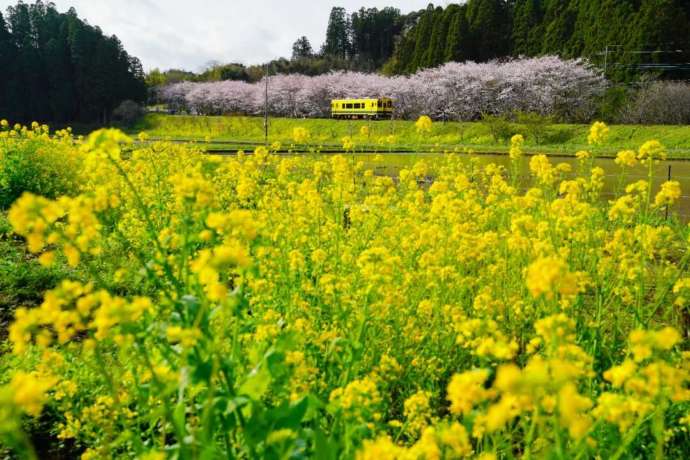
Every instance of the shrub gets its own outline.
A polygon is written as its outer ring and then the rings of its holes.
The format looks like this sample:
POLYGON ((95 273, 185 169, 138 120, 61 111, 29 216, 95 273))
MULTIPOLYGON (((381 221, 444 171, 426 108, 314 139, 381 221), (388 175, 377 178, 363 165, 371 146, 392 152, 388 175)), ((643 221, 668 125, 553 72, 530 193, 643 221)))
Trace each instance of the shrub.
POLYGON ((549 127, 553 122, 553 117, 543 115, 533 112, 518 112, 516 115, 516 122, 521 125, 522 131, 532 140, 538 145, 542 144, 549 136, 549 127))
POLYGON ((132 126, 144 113, 143 109, 140 105, 133 101, 129 100, 124 100, 119 106, 115 108, 113 112, 113 116, 115 120, 119 121, 128 126, 132 126))
POLYGON ((623 110, 621 117, 621 122, 633 124, 690 124, 690 83, 681 82, 659 81, 643 86, 623 110))
POLYGON ((507 140, 514 134, 512 125, 506 116, 485 114, 482 117, 482 123, 485 127, 495 142, 499 142, 507 140))
POLYGON ((633 92, 628 87, 621 85, 608 88, 602 97, 599 103, 598 113, 597 115, 599 119, 614 122, 619 120, 622 112, 633 96, 633 92))

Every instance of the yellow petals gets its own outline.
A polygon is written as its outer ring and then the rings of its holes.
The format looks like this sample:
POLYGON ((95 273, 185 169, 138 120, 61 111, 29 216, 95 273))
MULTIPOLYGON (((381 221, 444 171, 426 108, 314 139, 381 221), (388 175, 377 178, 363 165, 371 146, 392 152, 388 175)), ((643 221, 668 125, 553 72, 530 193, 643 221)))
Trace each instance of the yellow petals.
POLYGON ((47 391, 53 387, 56 380, 53 378, 40 376, 36 373, 17 372, 12 378, 9 387, 13 394, 12 399, 16 405, 29 415, 36 417, 40 415, 42 409, 48 398, 47 391))
POLYGON ((589 135, 588 136, 588 143, 591 145, 599 145, 605 142, 608 137, 610 131, 608 127, 605 123, 597 121, 591 126, 589 135))
POLYGON ((450 403, 450 409, 451 413, 459 415, 468 415, 475 405, 480 403, 491 394, 484 388, 484 384, 488 378, 489 374, 487 370, 474 370, 459 374, 455 374, 452 378, 448 386, 448 391, 447 398, 450 403))
POLYGON ((430 117, 425 115, 421 115, 415 123, 415 127, 418 133, 422 134, 423 133, 427 133, 431 132, 433 123, 430 117))

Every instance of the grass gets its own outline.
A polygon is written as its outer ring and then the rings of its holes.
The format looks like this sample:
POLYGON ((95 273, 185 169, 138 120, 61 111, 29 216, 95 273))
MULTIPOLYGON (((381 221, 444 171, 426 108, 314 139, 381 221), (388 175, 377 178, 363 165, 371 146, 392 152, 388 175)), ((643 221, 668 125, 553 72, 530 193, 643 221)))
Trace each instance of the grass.
MULTIPOLYGON (((342 137, 352 136, 359 151, 438 151, 458 149, 472 149, 478 152, 507 152, 510 135, 527 132, 526 127, 512 122, 504 139, 496 139, 487 124, 480 122, 435 122, 430 134, 418 135, 413 121, 367 121, 363 120, 343 121, 324 119, 303 119, 271 118, 270 123, 269 142, 280 142, 286 148, 293 144, 293 128, 304 127, 309 131, 310 137, 307 143, 295 147, 299 150, 314 148, 325 150, 342 148, 342 137), (368 135, 362 134, 361 130, 365 126, 369 128, 368 135), (385 139, 394 135, 392 144, 385 139)), ((525 151, 529 153, 544 152, 554 154, 572 155, 579 150, 594 150, 598 155, 613 156, 621 149, 636 149, 647 140, 657 139, 667 147, 672 158, 690 159, 690 126, 642 125, 612 125, 607 145, 593 149, 586 143, 590 125, 554 124, 544 128, 541 133, 542 141, 538 144, 531 136, 526 136, 525 151)), ((193 116, 148 114, 129 131, 133 134, 144 132, 154 138, 183 141, 205 142, 208 150, 227 150, 250 149, 253 145, 264 141, 263 118, 239 116, 193 116)))

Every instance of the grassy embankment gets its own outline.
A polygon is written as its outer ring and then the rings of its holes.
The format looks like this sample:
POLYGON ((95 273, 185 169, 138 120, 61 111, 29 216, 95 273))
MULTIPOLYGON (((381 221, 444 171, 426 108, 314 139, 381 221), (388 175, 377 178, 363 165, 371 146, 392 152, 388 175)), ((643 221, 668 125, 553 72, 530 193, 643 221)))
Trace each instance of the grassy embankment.
MULTIPOLYGON (((592 149, 587 143, 589 125, 555 124, 538 128, 537 135, 541 138, 538 143, 534 134, 530 135, 527 127, 516 123, 503 127, 506 134, 502 139, 492 134, 490 126, 482 122, 435 122, 430 134, 418 135, 413 121, 340 121, 325 119, 303 119, 271 118, 269 142, 280 142, 285 149, 294 144, 293 130, 296 126, 306 128, 310 134, 309 140, 304 144, 294 147, 299 150, 318 149, 322 151, 342 149, 342 138, 349 135, 353 138, 357 151, 387 152, 422 151, 451 151, 455 149, 472 149, 478 152, 502 153, 508 150, 510 134, 521 133, 526 135, 525 152, 530 153, 543 153, 572 155, 579 150, 592 150, 600 156, 613 156, 621 149, 636 149, 647 140, 658 139, 668 148, 670 158, 690 158, 690 126, 653 126, 619 125, 611 126, 610 136, 605 146, 592 149), (364 126, 369 127, 368 134, 361 132, 364 126)), ((221 150, 251 149, 251 143, 261 143, 264 138, 263 119, 259 117, 226 117, 180 116, 149 114, 131 129, 131 133, 145 132, 153 138, 206 142, 208 151, 221 150)))

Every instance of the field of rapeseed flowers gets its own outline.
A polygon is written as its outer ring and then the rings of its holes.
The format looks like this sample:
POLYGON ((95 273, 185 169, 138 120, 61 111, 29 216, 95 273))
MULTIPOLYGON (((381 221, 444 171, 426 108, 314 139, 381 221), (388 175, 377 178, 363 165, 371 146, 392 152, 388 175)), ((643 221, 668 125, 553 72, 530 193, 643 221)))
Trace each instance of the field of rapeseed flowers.
MULTIPOLYGON (((157 143, 138 148, 121 132, 103 129, 79 141, 66 132, 51 136, 46 127, 12 128, 4 123, 0 132, 0 165, 22 152, 37 161, 47 151, 61 166, 47 175, 70 184, 43 197, 36 192, 22 194, 8 212, 9 223, 41 265, 63 264, 73 275, 46 292, 39 307, 17 309, 8 331, 8 351, 0 359, 12 371, 0 377, 0 438, 5 446, 30 459, 44 448, 36 439, 62 447, 83 458, 384 459, 537 458, 684 458, 690 445, 690 357, 687 336, 690 319, 689 228, 664 211, 681 195, 678 183, 652 184, 651 166, 666 153, 655 140, 618 155, 622 186, 613 200, 601 199, 604 171, 594 166, 592 155, 581 151, 574 171, 543 156, 523 157, 521 135, 512 138, 511 167, 483 166, 470 154, 450 154, 433 163, 421 161, 395 177, 381 176, 351 156, 278 156, 261 147, 252 154, 221 158, 202 155, 194 147, 157 143), (650 167, 649 180, 625 181, 625 170, 641 162, 650 167), (522 162, 529 163, 530 177, 519 177, 522 162)), ((605 138, 608 127, 596 123, 589 138, 594 145, 605 138)))

